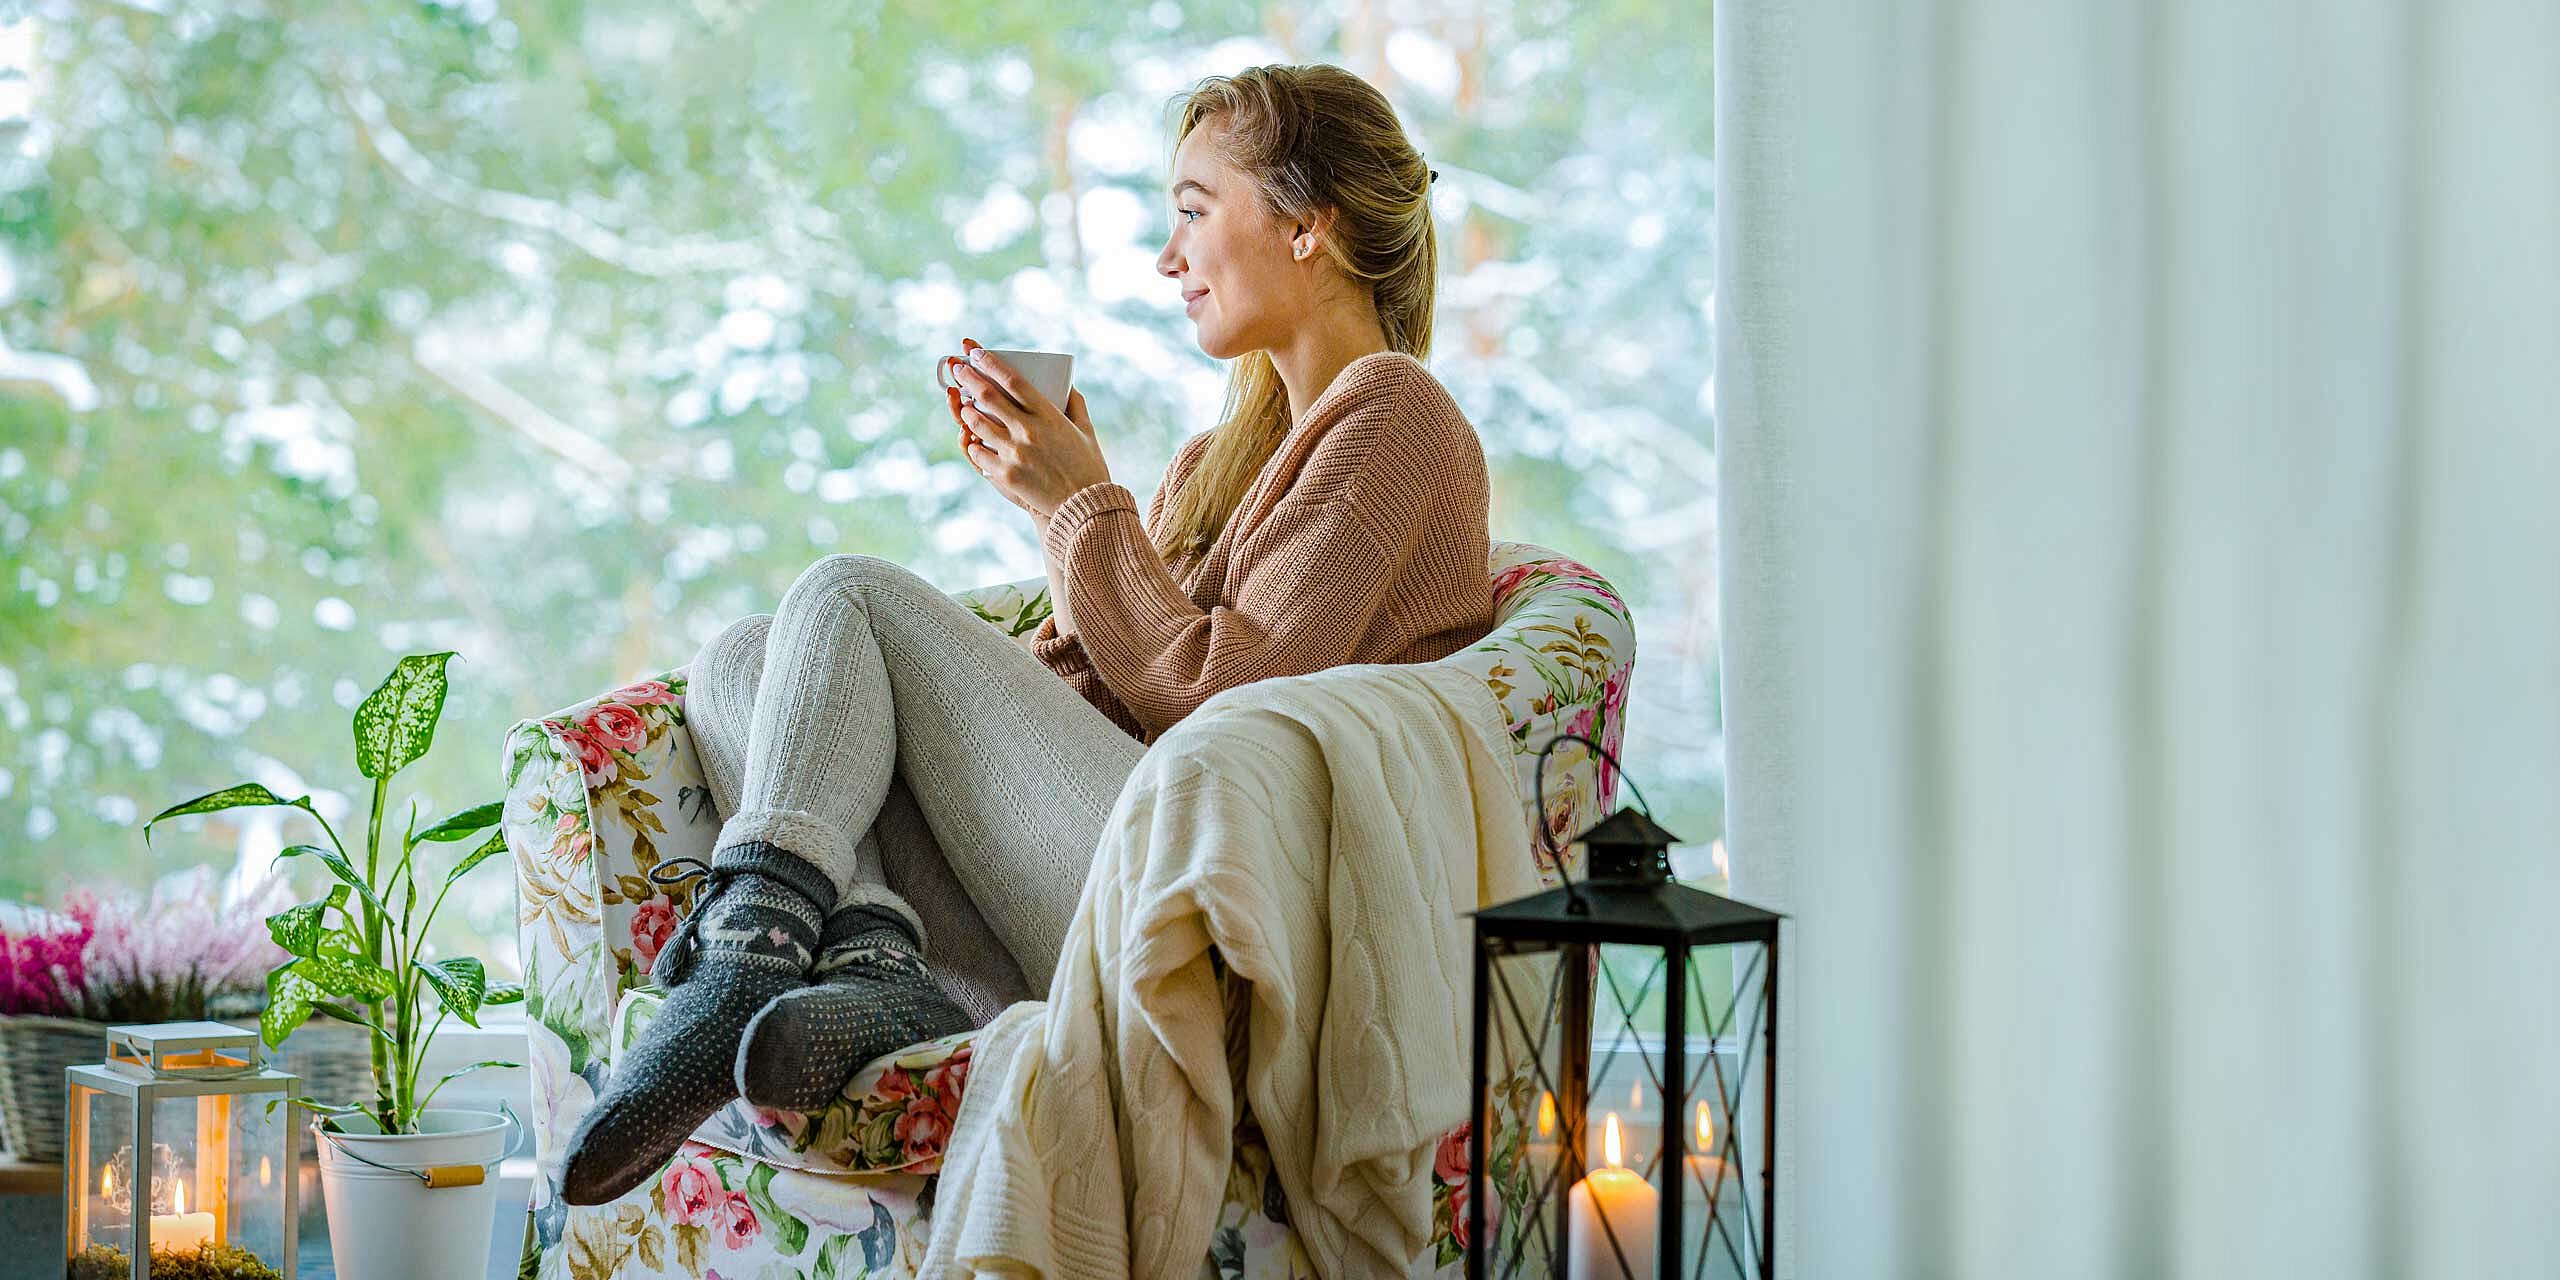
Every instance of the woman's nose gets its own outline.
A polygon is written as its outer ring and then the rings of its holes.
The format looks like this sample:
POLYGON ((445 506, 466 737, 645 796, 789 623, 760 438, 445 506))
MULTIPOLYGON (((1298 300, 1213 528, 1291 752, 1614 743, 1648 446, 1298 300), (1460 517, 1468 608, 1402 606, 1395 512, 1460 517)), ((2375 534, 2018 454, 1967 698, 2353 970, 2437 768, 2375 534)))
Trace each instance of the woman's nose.
POLYGON ((1182 257, 1177 250, 1175 241, 1170 238, 1156 261, 1156 268, 1160 274, 1170 277, 1178 277, 1181 273, 1184 265, 1182 257))

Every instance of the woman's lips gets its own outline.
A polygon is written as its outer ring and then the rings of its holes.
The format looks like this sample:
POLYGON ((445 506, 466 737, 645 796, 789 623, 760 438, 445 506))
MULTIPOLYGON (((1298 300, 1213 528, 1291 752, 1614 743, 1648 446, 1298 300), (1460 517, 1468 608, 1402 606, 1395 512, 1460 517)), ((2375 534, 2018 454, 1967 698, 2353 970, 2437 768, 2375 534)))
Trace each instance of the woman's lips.
POLYGON ((1189 295, 1186 300, 1186 315, 1195 314, 1202 301, 1207 295, 1207 291, 1203 290, 1196 294, 1189 295))

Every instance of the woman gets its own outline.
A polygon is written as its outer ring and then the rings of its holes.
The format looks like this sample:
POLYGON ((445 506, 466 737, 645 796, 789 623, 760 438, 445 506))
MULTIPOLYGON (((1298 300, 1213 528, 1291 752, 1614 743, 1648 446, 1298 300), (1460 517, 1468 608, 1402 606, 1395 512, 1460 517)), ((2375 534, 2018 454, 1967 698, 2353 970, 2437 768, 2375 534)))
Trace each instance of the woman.
POLYGON ((1142 524, 1130 491, 1112 482, 1079 392, 1060 411, 972 342, 951 399, 968 461, 1037 525, 1055 607, 1026 652, 916 575, 873 557, 829 556, 802 574, 772 616, 742 620, 713 640, 694 661, 688 713, 723 825, 699 901, 652 968, 669 997, 573 1137, 561 1189, 572 1204, 605 1203, 650 1177, 691 1131, 734 1096, 770 1108, 817 1109, 865 1062, 913 1042, 977 1025, 1003 1003, 1047 989, 1105 819, 1145 746, 1223 688, 1352 662, 1431 662, 1481 638, 1491 625, 1485 464, 1475 430, 1418 360, 1429 351, 1436 252, 1425 165, 1378 91, 1340 68, 1271 66, 1204 81, 1183 98, 1172 177, 1173 227, 1157 269, 1179 284, 1202 349, 1234 364, 1226 420, 1179 449, 1142 524))

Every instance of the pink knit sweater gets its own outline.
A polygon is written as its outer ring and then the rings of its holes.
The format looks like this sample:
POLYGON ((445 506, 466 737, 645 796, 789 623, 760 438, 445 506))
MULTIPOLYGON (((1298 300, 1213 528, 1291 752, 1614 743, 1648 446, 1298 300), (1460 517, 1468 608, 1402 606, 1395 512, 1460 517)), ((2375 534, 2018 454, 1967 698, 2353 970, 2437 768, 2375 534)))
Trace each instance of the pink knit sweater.
POLYGON ((1487 469, 1477 433, 1438 381, 1410 356, 1386 351, 1362 357, 1344 368, 1286 436, 1207 550, 1169 566, 1150 541, 1209 434, 1193 436, 1173 458, 1142 525, 1132 493, 1117 483, 1089 485, 1054 510, 1043 547, 1063 580, 1057 612, 1034 633, 1030 651, 1132 735, 1150 743, 1213 695, 1232 686, 1346 664, 1435 661, 1481 638, 1491 628, 1487 469))

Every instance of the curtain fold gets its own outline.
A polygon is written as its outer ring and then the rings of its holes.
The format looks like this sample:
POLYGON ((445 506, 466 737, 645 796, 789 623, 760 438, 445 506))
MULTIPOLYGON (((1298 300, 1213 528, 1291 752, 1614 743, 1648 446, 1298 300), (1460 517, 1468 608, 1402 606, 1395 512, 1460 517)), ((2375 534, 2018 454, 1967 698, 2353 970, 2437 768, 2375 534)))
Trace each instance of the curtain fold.
POLYGON ((1779 1253, 1789 1275, 2512 1275, 2560 1267, 2560 517, 2560 5, 2521 3, 1924 0, 1888 5, 1723 0, 1718 19, 1717 389, 1729 828, 1737 895, 1789 912, 1779 1253))

